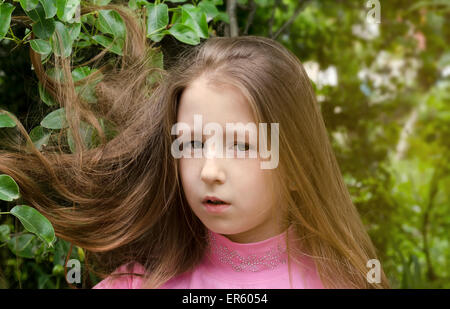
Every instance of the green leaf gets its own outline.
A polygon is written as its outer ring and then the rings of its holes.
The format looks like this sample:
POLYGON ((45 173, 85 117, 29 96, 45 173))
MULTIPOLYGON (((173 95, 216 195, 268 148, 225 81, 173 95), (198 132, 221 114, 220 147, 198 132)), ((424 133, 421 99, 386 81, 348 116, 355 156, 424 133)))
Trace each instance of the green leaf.
POLYGON ((16 255, 20 257, 27 258, 34 258, 33 248, 32 243, 35 238, 34 234, 30 234, 26 233, 28 234, 23 234, 18 236, 12 237, 8 242, 8 246, 12 252, 16 255))
POLYGON ((65 109, 64 108, 60 108, 50 113, 41 121, 40 125, 45 128, 52 129, 62 129, 67 127, 68 126, 65 113, 65 109))
POLYGON ((25 11, 29 11, 33 9, 38 5, 39 1, 37 0, 20 0, 20 3, 22 7, 25 11))
POLYGON ((0 241, 2 242, 6 242, 10 240, 10 229, 9 225, 3 224, 4 225, 0 225, 0 241))
POLYGON ((192 45, 196 45, 200 43, 200 39, 195 30, 190 27, 183 24, 176 24, 167 31, 178 40, 184 43, 192 45))
POLYGON ((93 0, 93 4, 100 6, 103 6, 108 4, 112 1, 110 0, 93 0))
POLYGON ((150 35, 149 38, 154 42, 160 42, 165 36, 166 35, 170 33, 166 30, 161 31, 163 32, 159 32, 156 34, 150 35))
POLYGON ((166 0, 167 2, 176 3, 183 3, 188 1, 186 0, 166 0))
POLYGON ((116 11, 112 10, 99 10, 99 16, 97 21, 96 26, 102 33, 107 34, 112 34, 116 38, 126 38, 126 28, 122 18, 116 11))
POLYGON ((147 5, 149 3, 145 0, 130 0, 128 3, 129 8, 133 10, 135 10, 143 6, 143 5, 147 5))
POLYGON ((35 22, 39 22, 42 21, 46 19, 45 11, 42 5, 39 3, 36 7, 25 13, 35 22))
MULTIPOLYGON (((163 53, 161 51, 157 52, 153 52, 150 57, 151 61, 151 66, 157 68, 164 69, 163 53)), ((154 71, 147 76, 147 82, 150 84, 160 81, 161 77, 161 73, 157 71, 154 71)))
POLYGON ((12 119, 6 114, 0 114, 0 128, 6 127, 10 127, 11 128, 16 126, 16 124, 13 119, 12 119))
POLYGON ((4 3, 0 4, 0 39, 2 39, 6 34, 7 33, 10 26, 11 19, 11 15, 15 8, 12 4, 7 3, 4 3))
POLYGON ((45 40, 49 40, 54 33, 55 29, 55 21, 52 19, 41 19, 40 21, 33 24, 32 29, 34 34, 39 38, 45 40))
POLYGON ((72 43, 77 39, 80 34, 81 30, 81 23, 73 23, 66 26, 68 29, 69 35, 71 39, 72 43))
POLYGON ((41 126, 37 126, 31 130, 29 135, 33 143, 37 149, 41 150, 43 145, 48 143, 49 139, 51 135, 51 131, 50 131, 46 129, 41 126))
POLYGON ((114 40, 114 39, 101 35, 96 35, 92 37, 92 39, 104 47, 108 49, 112 52, 122 56, 123 55, 123 51, 124 40, 120 38, 114 40))
MULTIPOLYGON (((55 245, 55 250, 53 258, 53 264, 56 265, 65 265, 66 254, 67 255, 70 248, 71 243, 60 238, 58 238, 55 245)), ((70 256, 69 259, 73 259, 72 258, 81 260, 80 259, 78 253, 77 246, 74 245, 70 256)))
POLYGON ((166 4, 153 4, 151 3, 146 6, 147 12, 147 37, 151 38, 152 40, 157 42, 158 38, 160 42, 162 38, 161 36, 154 37, 158 32, 164 30, 166 26, 167 26, 169 22, 169 18, 168 7, 166 4))
POLYGON ((84 67, 79 67, 73 70, 72 73, 72 77, 74 82, 81 80, 91 74, 91 70, 90 67, 86 66, 82 66, 84 67))
POLYGON ((215 17, 213 21, 215 22, 220 21, 222 21, 229 24, 230 20, 229 22, 229 17, 227 13, 225 12, 219 12, 219 14, 215 17))
POLYGON ((64 83, 65 77, 64 78, 64 73, 62 69, 51 68, 46 71, 46 72, 48 76, 59 82, 64 83))
POLYGON ((110 121, 106 120, 102 118, 99 118, 100 125, 106 136, 107 140, 110 140, 117 136, 118 132, 119 133, 115 125, 110 121))
POLYGON ((34 234, 43 241, 50 247, 52 247, 55 240, 55 233, 50 221, 35 209, 29 206, 25 205, 19 205, 12 208, 10 212, 13 215, 18 218, 26 230, 34 234))
MULTIPOLYGON (((93 137, 95 132, 94 128, 90 125, 82 121, 80 122, 79 133, 81 138, 84 143, 88 149, 92 148, 94 144, 94 142, 93 137)), ((69 147, 72 153, 75 153, 75 143, 73 137, 72 132, 70 129, 67 131, 67 135, 69 147)))
POLYGON ((56 15, 57 9, 55 5, 55 1, 53 0, 39 0, 43 7, 45 12, 45 16, 47 19, 52 18, 56 15))
POLYGON ((206 14, 199 8, 188 4, 182 6, 181 23, 190 27, 196 31, 197 35, 201 38, 208 38, 208 26, 206 14))
POLYGON ((19 188, 17 184, 14 180, 13 178, 8 175, 4 174, 0 175, 0 200, 7 201, 12 201, 19 198, 20 197, 19 188))
POLYGON ((30 44, 33 50, 35 50, 37 53, 46 55, 50 53, 52 49, 50 42, 40 39, 30 40, 30 44))
POLYGON ((60 22, 58 20, 55 24, 55 31, 51 39, 53 52, 58 56, 65 58, 71 55, 73 42, 70 30, 72 29, 60 22))
POLYGON ((51 106, 56 105, 56 103, 51 95, 44 89, 43 85, 39 82, 38 85, 38 87, 40 98, 46 105, 51 106))
POLYGON ((218 15, 219 15, 219 11, 213 2, 202 0, 198 5, 199 8, 206 14, 207 18, 207 22, 211 21, 212 20, 218 15))
POLYGON ((92 45, 93 43, 90 36, 85 34, 82 32, 81 31, 78 37, 76 42, 74 42, 75 46, 75 47, 82 48, 87 47, 92 45))
POLYGON ((180 22, 179 21, 181 18, 181 12, 180 14, 181 9, 179 10, 177 10, 173 11, 172 17, 171 20, 171 24, 175 24, 180 22))
POLYGON ((152 66, 157 68, 164 69, 164 61, 163 53, 160 51, 157 52, 152 55, 151 62, 151 64, 152 66))
POLYGON ((87 24, 91 25, 89 26, 94 26, 96 22, 96 18, 92 15, 82 15, 81 18, 81 22, 87 24))
POLYGON ((71 22, 74 15, 76 11, 80 4, 80 0, 56 0, 57 14, 58 17, 61 21, 66 22, 71 22))
MULTIPOLYGON (((80 95, 82 99, 89 103, 96 103, 97 101, 96 93, 95 89, 96 85, 100 82, 103 77, 101 73, 92 80, 90 80, 88 84, 79 85, 75 87, 76 92, 80 95)), ((92 69, 87 66, 76 68, 76 69, 72 71, 72 75, 74 82, 81 80, 86 77, 95 72, 99 70, 95 69, 92 69)))

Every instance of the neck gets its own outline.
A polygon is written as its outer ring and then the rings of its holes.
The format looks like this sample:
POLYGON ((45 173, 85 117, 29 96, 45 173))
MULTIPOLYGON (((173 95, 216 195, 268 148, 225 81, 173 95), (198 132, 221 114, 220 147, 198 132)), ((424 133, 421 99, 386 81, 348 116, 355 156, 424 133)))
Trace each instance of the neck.
POLYGON ((227 234, 229 235, 221 234, 233 242, 243 244, 248 243, 252 243, 262 241, 275 236, 279 235, 284 232, 287 228, 282 228, 278 226, 275 226, 270 229, 267 228, 267 226, 258 226, 254 228, 240 233, 232 234, 227 234))

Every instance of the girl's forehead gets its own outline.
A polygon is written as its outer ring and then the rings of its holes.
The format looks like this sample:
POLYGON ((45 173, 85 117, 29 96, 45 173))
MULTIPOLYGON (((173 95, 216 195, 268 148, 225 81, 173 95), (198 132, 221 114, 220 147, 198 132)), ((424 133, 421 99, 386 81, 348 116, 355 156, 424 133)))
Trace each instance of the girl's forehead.
POLYGON ((217 122, 221 123, 234 122, 255 122, 251 106, 247 99, 237 87, 226 83, 219 85, 210 83, 205 77, 200 77, 192 82, 183 92, 178 105, 177 118, 178 122, 192 123, 194 119, 194 115, 202 115, 203 122, 217 122))

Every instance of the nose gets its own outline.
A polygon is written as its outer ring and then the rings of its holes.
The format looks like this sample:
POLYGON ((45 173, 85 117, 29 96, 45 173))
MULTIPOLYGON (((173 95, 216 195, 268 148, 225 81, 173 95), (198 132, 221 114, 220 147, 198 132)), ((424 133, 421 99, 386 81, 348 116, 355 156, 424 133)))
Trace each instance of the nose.
POLYGON ((204 163, 201 172, 201 180, 208 184, 212 184, 216 183, 219 184, 223 184, 225 181, 225 174, 223 170, 220 165, 220 163, 218 159, 214 157, 210 158, 206 158, 204 159, 204 163))

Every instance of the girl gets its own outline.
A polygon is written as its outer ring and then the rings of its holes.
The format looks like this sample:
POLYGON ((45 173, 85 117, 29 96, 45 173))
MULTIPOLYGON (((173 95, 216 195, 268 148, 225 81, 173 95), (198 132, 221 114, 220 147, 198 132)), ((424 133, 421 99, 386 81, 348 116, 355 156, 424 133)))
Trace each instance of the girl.
MULTIPOLYGON (((146 46, 145 33, 124 10, 116 8, 126 22, 128 34, 122 66, 102 67, 103 78, 96 89, 98 99, 95 108, 91 108, 75 93, 68 61, 60 59, 65 78, 63 83, 50 79, 41 67, 39 59, 33 61, 37 73, 66 109, 69 130, 73 133, 76 151, 72 154, 58 153, 52 149, 40 152, 31 146, 25 151, 0 152, 0 171, 13 177, 18 183, 24 197, 53 223, 57 235, 87 250, 89 259, 104 278, 95 288, 385 288, 389 285, 382 269, 380 283, 369 283, 367 261, 376 258, 375 249, 363 226, 340 174, 310 82, 299 60, 279 43, 263 37, 213 38, 181 54, 178 62, 154 85, 147 82, 155 70, 151 65, 151 47, 146 46), (173 124, 184 123, 192 128, 195 115, 201 115, 205 123, 217 123, 224 128, 227 123, 278 123, 279 164, 274 169, 261 169, 262 158, 220 158, 218 147, 205 143, 207 133, 197 138, 173 136, 173 124), (79 134, 80 119, 97 129, 101 145, 88 149, 79 134), (184 153, 201 149, 210 156, 175 158, 170 150, 176 139, 181 140, 184 153), (99 118, 114 124, 117 134, 107 142, 99 118)), ((247 137, 244 143, 225 144, 225 148, 245 153, 258 147, 247 137)), ((26 138, 26 131, 19 125, 26 138)))

